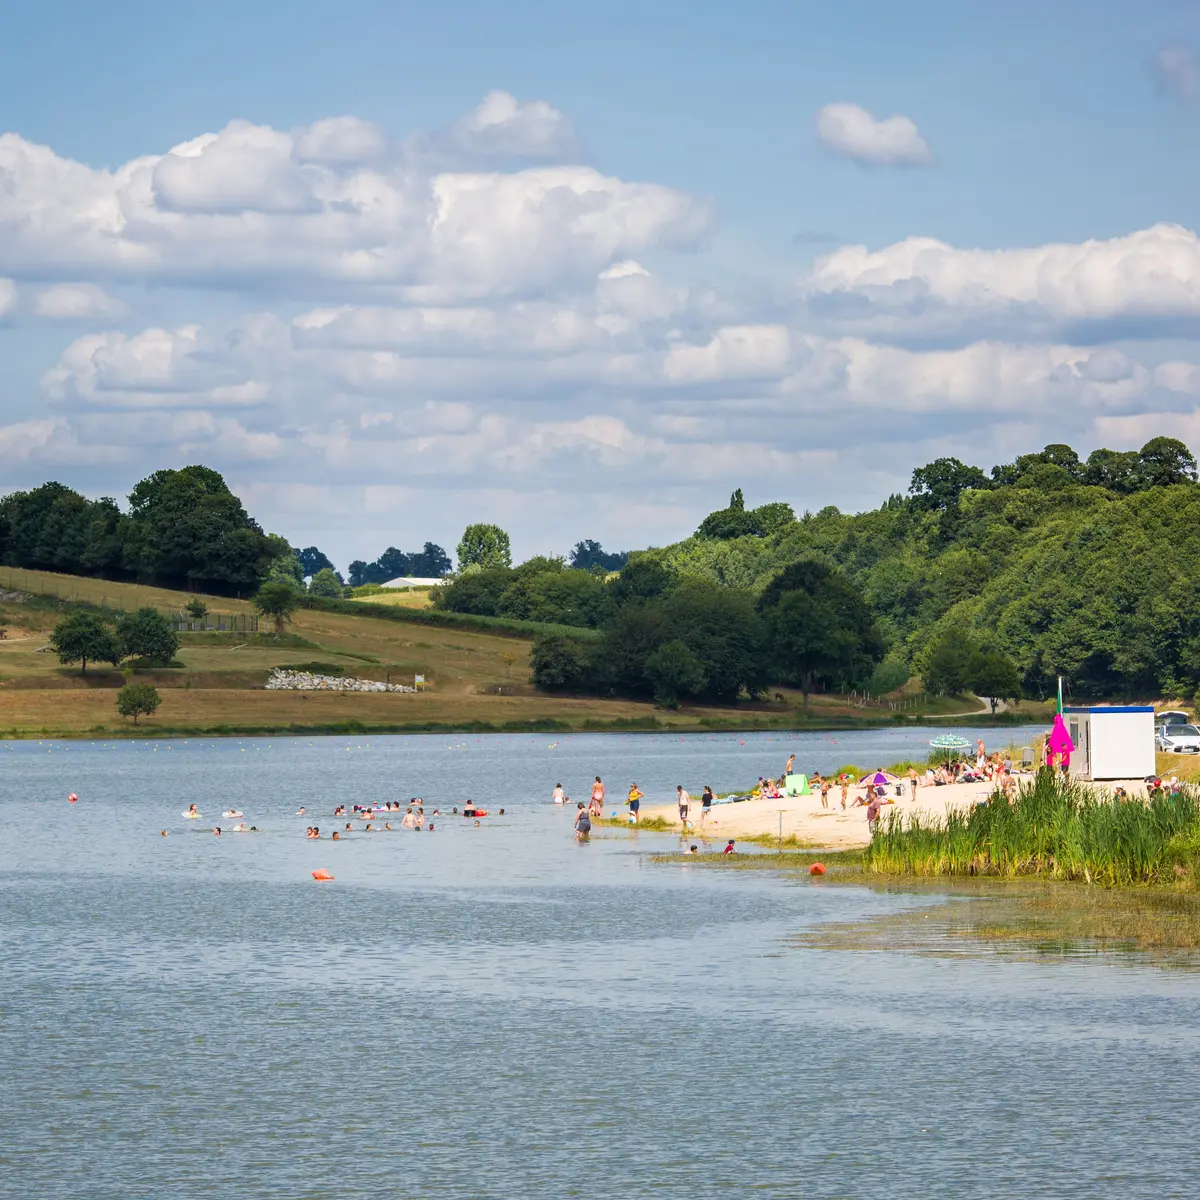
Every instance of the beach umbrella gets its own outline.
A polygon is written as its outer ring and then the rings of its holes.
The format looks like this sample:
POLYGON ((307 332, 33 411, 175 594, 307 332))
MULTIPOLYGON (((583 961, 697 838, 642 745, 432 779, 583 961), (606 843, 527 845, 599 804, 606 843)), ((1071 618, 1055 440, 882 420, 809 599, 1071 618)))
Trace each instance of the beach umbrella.
POLYGON ((969 749, 973 744, 968 740, 958 735, 944 734, 931 739, 929 745, 937 749, 969 749))
POLYGON ((860 784, 881 785, 886 785, 897 781, 897 776, 884 771, 876 771, 868 774, 862 777, 859 782, 860 784))

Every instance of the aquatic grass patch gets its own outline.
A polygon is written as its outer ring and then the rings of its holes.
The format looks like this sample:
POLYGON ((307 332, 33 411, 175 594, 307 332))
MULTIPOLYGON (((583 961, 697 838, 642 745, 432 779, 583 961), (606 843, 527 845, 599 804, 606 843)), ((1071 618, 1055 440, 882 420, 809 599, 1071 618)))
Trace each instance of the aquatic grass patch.
POLYGON ((1034 876, 1112 886, 1161 882, 1178 877, 1177 864, 1187 873, 1188 840, 1200 837, 1200 808, 1195 791, 1186 787, 1173 794, 1158 793, 1147 801, 1123 801, 1044 771, 1019 788, 1011 804, 998 792, 969 812, 950 811, 941 819, 893 813, 880 821, 871 843, 863 853, 863 867, 869 873, 908 876, 995 876, 1003 878, 1034 876))

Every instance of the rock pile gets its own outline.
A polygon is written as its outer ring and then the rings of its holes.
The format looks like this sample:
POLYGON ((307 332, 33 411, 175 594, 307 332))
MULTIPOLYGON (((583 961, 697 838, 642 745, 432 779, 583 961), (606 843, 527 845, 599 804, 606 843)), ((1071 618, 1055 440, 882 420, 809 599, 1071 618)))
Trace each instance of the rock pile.
POLYGON ((319 690, 361 692, 389 692, 412 693, 418 690, 413 686, 354 678, 323 675, 299 671, 277 669, 272 671, 264 686, 266 690, 298 690, 302 691, 319 690))

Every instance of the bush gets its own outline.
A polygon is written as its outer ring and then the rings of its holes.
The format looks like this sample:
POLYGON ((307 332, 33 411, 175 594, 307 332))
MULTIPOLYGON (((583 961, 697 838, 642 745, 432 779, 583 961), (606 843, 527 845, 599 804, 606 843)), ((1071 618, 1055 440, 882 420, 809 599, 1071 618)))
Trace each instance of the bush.
POLYGON ((142 683, 129 683, 118 690, 116 700, 118 711, 122 716, 131 717, 136 725, 140 715, 151 715, 159 706, 162 700, 154 685, 142 683))
POLYGON ((664 643, 646 659, 645 674, 653 689, 655 701, 662 706, 676 708, 680 699, 695 695, 703 689, 706 681, 704 667, 684 642, 677 639, 664 643))
POLYGON ((531 680, 539 688, 549 691, 584 689, 591 683, 593 674, 592 656, 588 646, 576 639, 562 635, 550 633, 541 635, 534 641, 531 653, 531 680))

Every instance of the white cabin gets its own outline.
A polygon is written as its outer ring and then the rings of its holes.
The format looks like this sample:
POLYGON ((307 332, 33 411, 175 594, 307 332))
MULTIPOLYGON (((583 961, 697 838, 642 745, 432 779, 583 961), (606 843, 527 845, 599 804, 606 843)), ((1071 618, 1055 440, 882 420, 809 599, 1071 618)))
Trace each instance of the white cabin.
POLYGON ((1156 773, 1155 714, 1152 706, 1094 706, 1064 708, 1064 721, 1075 747, 1071 760, 1072 772, 1089 779, 1098 780, 1143 779, 1156 773))

